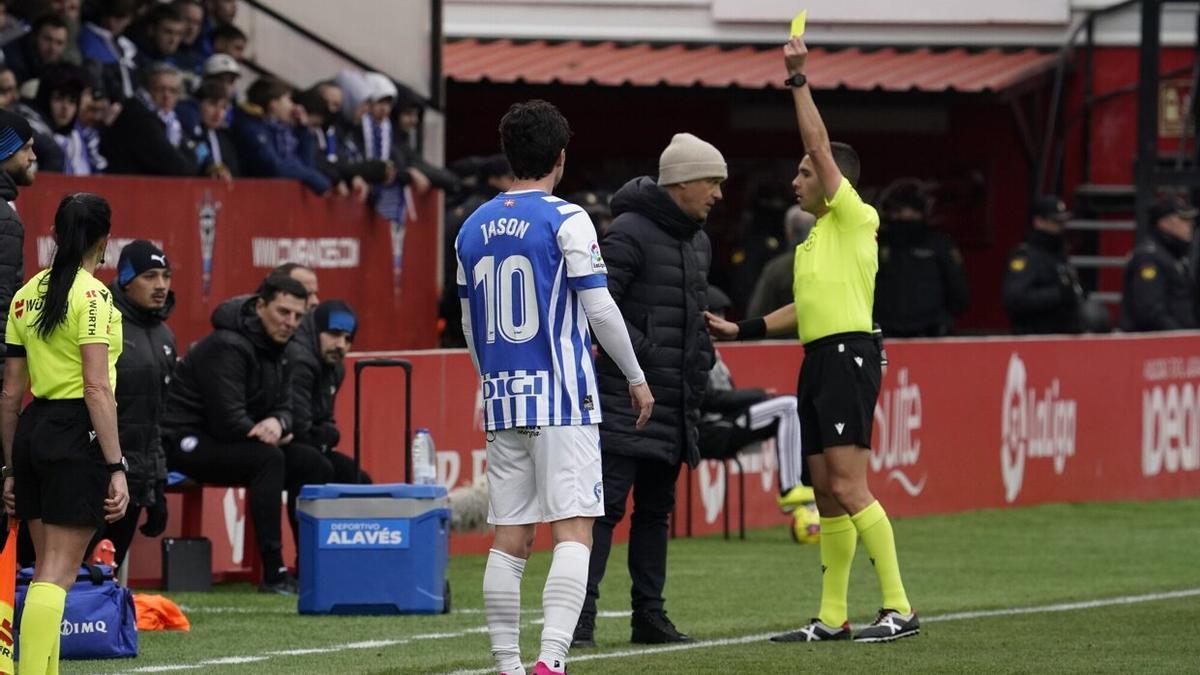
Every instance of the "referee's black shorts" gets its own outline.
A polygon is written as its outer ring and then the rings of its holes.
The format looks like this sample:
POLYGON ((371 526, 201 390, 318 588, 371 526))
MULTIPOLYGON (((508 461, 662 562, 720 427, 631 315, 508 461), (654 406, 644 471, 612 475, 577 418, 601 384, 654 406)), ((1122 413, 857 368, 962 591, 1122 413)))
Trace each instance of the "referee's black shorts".
POLYGON ((13 468, 16 517, 25 520, 41 519, 45 524, 100 527, 104 525, 104 501, 107 496, 110 476, 83 399, 66 399, 58 400, 36 399, 22 412, 15 433, 13 451, 13 468))
POLYGON ((881 384, 881 353, 870 333, 842 333, 815 340, 805 345, 805 356, 800 370, 797 395, 803 455, 822 454, 826 448, 849 445, 870 449, 875 407, 881 384))

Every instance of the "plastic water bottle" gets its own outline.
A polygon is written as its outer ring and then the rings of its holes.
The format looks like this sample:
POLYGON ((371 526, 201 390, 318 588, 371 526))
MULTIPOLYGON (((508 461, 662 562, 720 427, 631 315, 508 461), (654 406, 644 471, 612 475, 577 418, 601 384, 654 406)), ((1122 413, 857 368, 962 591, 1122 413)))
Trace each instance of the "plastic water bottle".
POLYGON ((436 451, 433 439, 427 428, 418 428, 415 433, 412 450, 413 483, 419 485, 432 485, 437 483, 436 451))

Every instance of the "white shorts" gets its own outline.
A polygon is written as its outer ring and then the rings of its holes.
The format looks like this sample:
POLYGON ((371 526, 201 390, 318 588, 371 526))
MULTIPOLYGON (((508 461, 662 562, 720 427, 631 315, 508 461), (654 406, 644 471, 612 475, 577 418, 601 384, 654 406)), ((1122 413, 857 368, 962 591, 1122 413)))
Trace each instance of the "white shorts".
POLYGON ((509 429, 487 433, 487 472, 489 487, 489 523, 495 525, 522 525, 556 521, 576 517, 599 517, 604 515, 603 487, 598 425, 555 426, 509 429))

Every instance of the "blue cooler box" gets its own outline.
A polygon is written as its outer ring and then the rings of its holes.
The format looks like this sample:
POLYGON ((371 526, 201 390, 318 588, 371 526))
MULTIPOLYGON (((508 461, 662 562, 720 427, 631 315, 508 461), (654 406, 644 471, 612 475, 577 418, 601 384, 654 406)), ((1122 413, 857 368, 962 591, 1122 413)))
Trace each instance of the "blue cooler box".
POLYGON ((300 492, 297 509, 300 526, 300 568, 298 610, 305 614, 381 614, 442 613, 448 609, 449 599, 446 579, 450 514, 445 487, 432 485, 389 484, 377 485, 330 484, 304 486, 300 492))

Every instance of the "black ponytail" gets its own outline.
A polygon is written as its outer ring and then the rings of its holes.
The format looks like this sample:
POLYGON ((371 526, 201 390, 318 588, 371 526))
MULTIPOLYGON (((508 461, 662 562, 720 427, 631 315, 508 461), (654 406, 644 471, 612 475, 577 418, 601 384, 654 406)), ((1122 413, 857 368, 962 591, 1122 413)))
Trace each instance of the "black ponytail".
POLYGON ((66 319, 69 293, 84 257, 111 228, 111 211, 107 202, 100 196, 89 193, 75 193, 64 196, 56 212, 54 228, 57 247, 48 275, 41 282, 43 302, 42 310, 32 323, 39 336, 45 339, 66 319))

